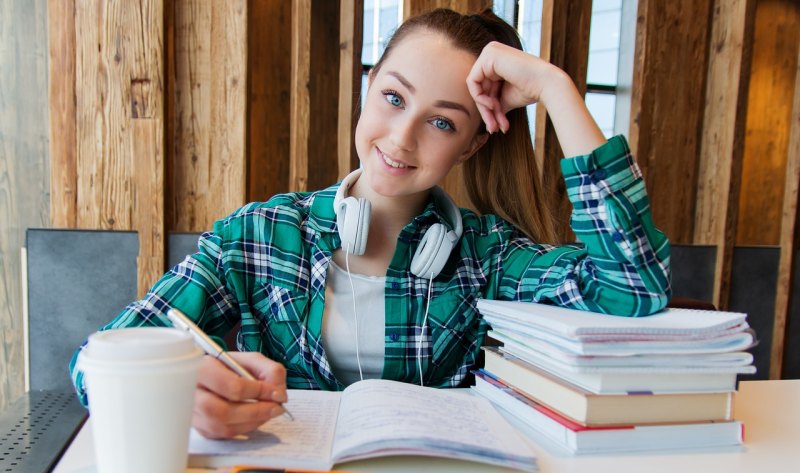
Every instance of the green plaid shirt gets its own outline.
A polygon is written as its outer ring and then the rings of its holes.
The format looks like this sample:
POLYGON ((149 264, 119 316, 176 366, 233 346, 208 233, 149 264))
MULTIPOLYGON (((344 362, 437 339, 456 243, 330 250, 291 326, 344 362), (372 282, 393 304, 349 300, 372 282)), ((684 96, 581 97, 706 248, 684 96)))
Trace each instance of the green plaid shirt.
MULTIPOLYGON (((533 243, 514 227, 493 214, 480 216, 462 208, 464 233, 441 274, 434 279, 426 331, 421 330, 427 300, 428 280, 413 276, 408 267, 422 235, 432 223, 450 224, 433 202, 399 234, 396 250, 385 278, 385 356, 383 377, 417 384, 422 374, 425 385, 441 387, 458 386, 475 366, 487 326, 475 308, 478 298, 534 301, 629 316, 644 316, 665 307, 670 293, 669 245, 665 236, 654 227, 641 174, 623 138, 617 136, 590 154, 561 161, 570 200, 573 204, 572 227, 581 244, 556 246, 533 243), (417 367, 417 346, 422 334, 421 373, 417 367)), ((236 340, 240 351, 259 351, 287 367, 287 387, 334 390, 344 388, 332 372, 321 337, 326 278, 333 251, 341 246, 332 203, 338 184, 318 192, 281 194, 264 203, 250 203, 214 225, 213 231, 201 235, 197 251, 163 276, 143 299, 127 306, 105 329, 150 325, 169 325, 165 315, 169 307, 178 307, 209 334, 221 338, 241 321, 236 340)), ((74 368, 75 356, 69 367, 82 402, 86 402, 82 374, 74 368)))

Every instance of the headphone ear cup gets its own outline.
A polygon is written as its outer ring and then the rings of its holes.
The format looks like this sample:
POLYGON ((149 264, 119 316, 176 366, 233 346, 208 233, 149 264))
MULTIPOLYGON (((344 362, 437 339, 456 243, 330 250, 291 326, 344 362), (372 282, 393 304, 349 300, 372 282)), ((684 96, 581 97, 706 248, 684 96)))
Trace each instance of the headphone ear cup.
POLYGON ((427 279, 432 279, 436 277, 444 267, 453 249, 458 238, 453 232, 447 230, 445 226, 441 224, 433 224, 425 233, 412 259, 410 270, 415 276, 427 279))
POLYGON ((370 222, 371 206, 369 200, 362 198, 348 197, 341 200, 336 209, 338 231, 342 242, 342 248, 347 252, 356 255, 363 255, 366 249, 370 222))

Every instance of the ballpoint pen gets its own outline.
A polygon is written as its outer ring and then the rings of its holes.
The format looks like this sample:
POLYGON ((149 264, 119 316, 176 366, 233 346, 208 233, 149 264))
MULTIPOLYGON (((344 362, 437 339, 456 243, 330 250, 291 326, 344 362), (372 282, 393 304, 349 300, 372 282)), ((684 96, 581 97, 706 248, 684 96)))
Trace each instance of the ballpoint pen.
MULTIPOLYGON (((218 471, 222 473, 334 473, 330 470, 319 470, 297 469, 290 469, 246 466, 233 466, 235 467, 219 469, 218 471)), ((342 471, 339 473, 346 473, 348 472, 342 471)))
MULTIPOLYGON (((273 468, 253 466, 233 466, 235 467, 219 469, 218 471, 224 473, 329 473, 333 472, 330 470, 318 470, 296 469, 273 468)), ((348 473, 346 472, 339 472, 342 473, 348 473)))
MULTIPOLYGON (((167 317, 175 328, 189 332, 193 337, 196 344, 207 354, 217 359, 230 369, 243 378, 250 380, 256 381, 255 377, 224 350, 210 337, 204 332, 192 321, 187 316, 177 309, 171 307, 167 313, 167 317)), ((284 413, 290 420, 294 420, 293 415, 284 407, 284 413)))

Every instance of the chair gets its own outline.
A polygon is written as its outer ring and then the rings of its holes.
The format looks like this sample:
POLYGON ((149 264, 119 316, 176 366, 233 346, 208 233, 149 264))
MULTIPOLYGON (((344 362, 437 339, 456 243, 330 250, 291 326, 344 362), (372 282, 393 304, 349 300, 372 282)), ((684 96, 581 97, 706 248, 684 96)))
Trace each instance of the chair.
POLYGON ((137 296, 137 259, 139 248, 137 232, 49 229, 28 229, 26 237, 27 265, 28 342, 30 390, 73 390, 67 366, 75 349, 93 332, 110 321, 114 316, 137 296))
POLYGON ((202 233, 189 233, 173 232, 168 234, 167 247, 167 268, 171 268, 183 261, 186 256, 197 252, 199 238, 202 233))
POLYGON ((789 310, 787 316, 787 324, 784 345, 782 379, 800 379, 800 245, 795 245, 795 250, 793 261, 789 310))
POLYGON ((730 293, 728 308, 731 311, 746 313, 748 322, 756 334, 759 344, 749 350, 753 355, 757 373, 753 375, 740 375, 739 380, 764 380, 769 378, 776 295, 778 282, 777 278, 781 248, 777 246, 734 246, 730 293))
POLYGON ((716 257, 716 246, 708 245, 682 245, 672 244, 671 249, 671 260, 673 300, 669 306, 676 307, 701 308, 713 308, 714 280, 716 257))
POLYGON ((52 470, 70 441, 86 419, 87 412, 78 402, 68 374, 68 363, 73 353, 88 335, 109 321, 128 303, 137 296, 137 274, 138 237, 135 232, 41 229, 28 229, 26 236, 26 246, 23 256, 24 280, 27 296, 26 345, 26 386, 29 390, 0 413, 0 471, 35 473, 52 470))

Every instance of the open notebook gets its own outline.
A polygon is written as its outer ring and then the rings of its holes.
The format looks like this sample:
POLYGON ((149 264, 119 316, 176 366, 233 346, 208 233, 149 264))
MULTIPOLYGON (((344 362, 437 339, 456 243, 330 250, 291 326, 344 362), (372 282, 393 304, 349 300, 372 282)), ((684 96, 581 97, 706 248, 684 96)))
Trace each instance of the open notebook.
POLYGON ((339 463, 364 458, 395 455, 415 455, 448 457, 485 463, 528 471, 537 470, 534 453, 517 431, 506 422, 485 399, 464 392, 421 387, 389 380, 367 380, 355 383, 342 392, 289 390, 287 407, 293 414, 295 421, 280 417, 272 420, 250 435, 232 440, 208 440, 193 431, 191 436, 189 465, 193 467, 218 467, 236 465, 247 465, 280 468, 305 468, 326 470, 339 463))

